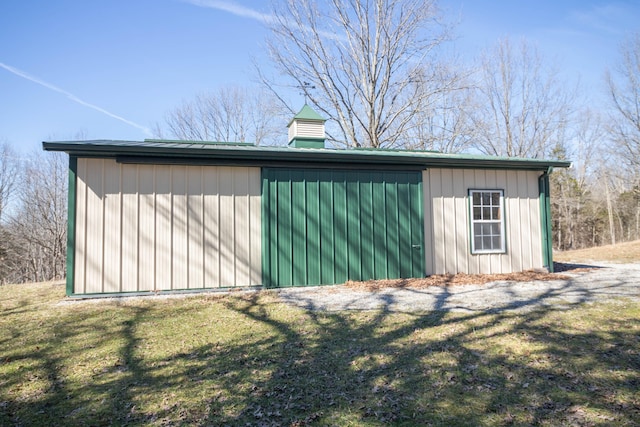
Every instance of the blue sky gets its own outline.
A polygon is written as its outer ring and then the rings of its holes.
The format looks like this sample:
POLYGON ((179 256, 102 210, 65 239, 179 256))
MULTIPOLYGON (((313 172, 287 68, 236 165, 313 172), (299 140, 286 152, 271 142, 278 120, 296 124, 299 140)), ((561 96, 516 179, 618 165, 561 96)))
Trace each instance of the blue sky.
MULTIPOLYGON (((233 0, 91 0, 3 0, 0 4, 0 141, 10 142, 20 153, 38 149, 42 140, 72 138, 80 132, 88 139, 143 139, 151 136, 149 130, 169 110, 198 93, 226 85, 252 85, 254 78, 252 58, 267 67, 263 44, 268 33, 263 22, 268 18, 268 1, 233 0)), ((529 1, 521 0, 482 1, 474 0, 441 0, 439 4, 448 21, 460 21, 455 30, 456 40, 451 44, 463 61, 471 61, 481 50, 494 44, 499 37, 508 36, 514 40, 524 37, 535 43, 546 58, 553 60, 568 81, 581 81, 584 94, 596 103, 602 98, 604 69, 616 62, 619 46, 627 35, 640 29, 640 1, 548 0, 529 1)))

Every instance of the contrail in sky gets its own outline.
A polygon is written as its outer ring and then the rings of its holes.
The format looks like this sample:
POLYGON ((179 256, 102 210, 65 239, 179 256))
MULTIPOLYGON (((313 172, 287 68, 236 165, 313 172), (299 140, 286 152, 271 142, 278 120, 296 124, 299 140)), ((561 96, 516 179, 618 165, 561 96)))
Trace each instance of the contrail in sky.
POLYGON ((184 2, 192 4, 196 6, 221 10, 238 16, 256 20, 266 24, 269 24, 275 21, 275 17, 273 15, 265 14, 249 8, 228 1, 220 0, 183 0, 184 2))
MULTIPOLYGON (((278 18, 271 14, 266 14, 258 11, 235 3, 231 1, 223 0, 180 0, 198 7, 209 8, 224 11, 240 17, 251 19, 261 22, 264 24, 268 25, 276 22, 278 18)), ((338 34, 328 31, 319 30, 317 33, 326 38, 340 41, 345 39, 344 37, 338 34)), ((308 27, 304 26, 299 28, 312 34, 313 30, 308 27)))
POLYGON ((115 119, 119 120, 129 125, 141 130, 148 135, 153 135, 150 129, 106 110, 93 104, 89 103, 66 91, 54 85, 34 77, 23 71, 16 68, 0 62, 0 67, 18 76, 42 86, 53 91, 63 94, 72 101, 84 106, 95 110, 115 119))

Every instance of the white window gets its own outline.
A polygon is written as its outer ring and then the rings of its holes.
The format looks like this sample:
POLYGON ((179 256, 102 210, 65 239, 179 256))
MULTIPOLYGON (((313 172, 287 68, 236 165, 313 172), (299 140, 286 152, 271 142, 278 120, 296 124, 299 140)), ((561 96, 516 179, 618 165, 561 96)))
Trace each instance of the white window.
POLYGON ((504 199, 502 190, 469 190, 470 202, 471 234, 471 245, 472 253, 505 253, 504 215, 504 199))

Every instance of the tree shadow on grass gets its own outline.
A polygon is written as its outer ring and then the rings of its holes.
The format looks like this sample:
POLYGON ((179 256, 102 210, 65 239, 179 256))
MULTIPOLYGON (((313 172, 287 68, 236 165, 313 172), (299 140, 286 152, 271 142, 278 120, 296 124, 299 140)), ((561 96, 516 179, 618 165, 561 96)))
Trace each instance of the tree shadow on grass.
POLYGON ((449 296, 443 292, 438 303, 442 310, 420 313, 395 313, 387 310, 344 312, 326 312, 286 307, 266 292, 245 296, 205 297, 162 303, 152 301, 130 306, 101 305, 60 311, 49 323, 31 327, 46 329, 39 346, 32 343, 11 352, 11 369, 3 369, 0 390, 0 422, 4 425, 361 425, 503 425, 518 424, 631 425, 640 423, 640 360, 638 356, 640 321, 628 313, 623 318, 605 317, 608 322, 593 322, 597 307, 560 311, 545 306, 525 313, 512 311, 452 313, 444 309, 449 296), (28 394, 18 392, 40 380, 45 385, 28 394), (94 366, 89 373, 82 365, 94 366), (38 378, 25 378, 30 372, 38 378))
MULTIPOLYGON (((624 424, 640 420, 640 409, 637 391, 639 362, 632 349, 637 343, 637 333, 621 331, 600 336, 566 331, 564 324, 553 325, 542 321, 551 313, 551 309, 540 309, 526 314, 502 313, 475 313, 450 317, 443 311, 420 315, 403 314, 401 322, 391 319, 388 312, 380 311, 362 320, 344 313, 309 314, 322 329, 322 333, 306 338, 290 325, 273 320, 255 301, 250 304, 235 304, 231 307, 283 333, 286 338, 284 348, 274 350, 271 360, 277 360, 275 374, 254 385, 256 392, 245 398, 245 408, 236 418, 224 419, 223 423, 261 423, 263 418, 284 417, 270 425, 305 423, 311 421, 326 424, 471 425, 485 424, 496 425, 518 422, 528 424, 551 422, 587 424, 599 419, 624 424), (525 355, 483 349, 486 340, 511 339, 514 334, 531 344, 525 355), (611 354, 616 354, 625 374, 616 380, 610 379, 599 386, 588 380, 589 372, 605 370, 612 365, 611 354), (615 406, 613 395, 636 396, 626 402, 627 407, 615 406), (441 334, 424 339, 417 338, 435 329, 441 334), (594 413, 587 413, 585 408, 592 408, 594 413), (532 350, 540 355, 531 357, 532 350)), ((631 330, 637 331, 640 327, 636 321, 631 330)), ((215 416, 208 421, 221 421, 215 416)))
MULTIPOLYGON (((135 336, 135 325, 146 310, 134 307, 114 323, 108 308, 92 307, 88 316, 81 311, 71 309, 66 315, 50 314, 31 324, 21 324, 22 334, 33 339, 23 339, 23 347, 7 346, 5 354, 3 378, 0 384, 0 425, 76 425, 80 424, 99 425, 124 425, 130 416, 130 403, 133 399, 131 385, 144 375, 145 369, 134 354, 137 340, 135 336), (99 370, 83 371, 85 364, 75 365, 83 352, 91 352, 96 349, 101 350, 101 356, 87 356, 87 359, 104 356, 99 370), (80 371, 85 379, 80 384, 76 377, 80 371), (101 377, 110 377, 115 379, 103 381, 101 377), (113 345, 121 343, 121 348, 113 345)), ((55 311, 54 306, 39 309, 55 311)))

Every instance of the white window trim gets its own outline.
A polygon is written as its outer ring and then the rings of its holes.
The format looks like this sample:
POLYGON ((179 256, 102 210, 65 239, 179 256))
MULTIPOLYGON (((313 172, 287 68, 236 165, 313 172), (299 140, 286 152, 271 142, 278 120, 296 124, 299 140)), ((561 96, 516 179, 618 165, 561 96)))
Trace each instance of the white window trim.
POLYGON ((469 204, 469 221, 470 227, 469 231, 472 254, 501 254, 506 253, 506 239, 505 216, 504 190, 496 189, 469 189, 468 192, 469 204), (473 201, 473 193, 500 193, 499 204, 500 216, 499 220, 478 220, 474 219, 474 214, 473 210, 474 206, 473 201), (501 231, 500 241, 501 247, 500 249, 475 249, 475 243, 474 224, 480 223, 499 223, 501 231))

